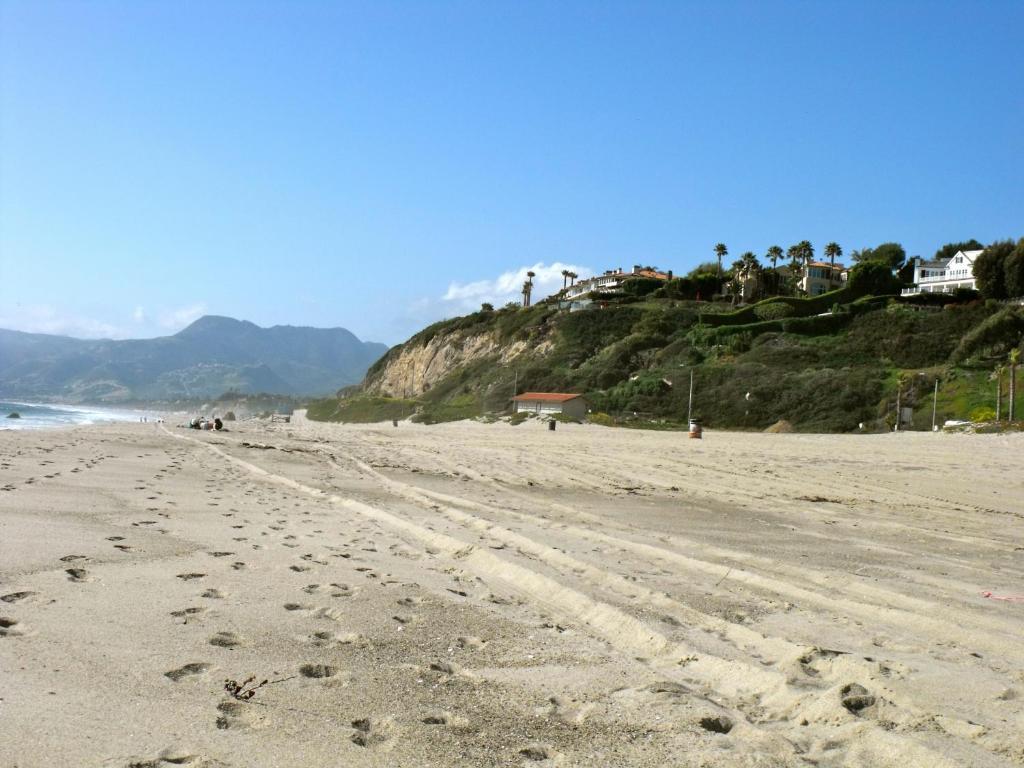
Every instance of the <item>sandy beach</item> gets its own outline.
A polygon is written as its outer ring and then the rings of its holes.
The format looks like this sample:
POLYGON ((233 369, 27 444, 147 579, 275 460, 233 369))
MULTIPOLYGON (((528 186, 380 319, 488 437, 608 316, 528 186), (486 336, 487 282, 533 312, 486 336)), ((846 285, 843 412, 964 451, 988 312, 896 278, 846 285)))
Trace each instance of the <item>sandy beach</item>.
POLYGON ((148 423, 0 433, 0 767, 69 766, 844 766, 920 768, 1024 765, 1024 604, 982 596, 1024 595, 1024 437, 912 433, 863 436, 709 433, 699 442, 681 434, 540 423, 346 426, 309 423, 299 416, 291 424, 239 423, 224 435, 148 423), (224 687, 251 678, 252 697, 224 687))

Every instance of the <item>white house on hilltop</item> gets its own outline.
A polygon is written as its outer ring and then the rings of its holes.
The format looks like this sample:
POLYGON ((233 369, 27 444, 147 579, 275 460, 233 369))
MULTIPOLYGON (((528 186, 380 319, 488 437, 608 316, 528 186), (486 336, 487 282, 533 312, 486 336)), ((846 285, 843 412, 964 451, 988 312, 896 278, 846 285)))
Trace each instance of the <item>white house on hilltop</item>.
POLYGON ((919 258, 915 259, 914 280, 915 285, 902 291, 902 295, 911 295, 919 293, 938 292, 951 293, 960 288, 976 289, 976 282, 973 271, 975 259, 984 251, 978 249, 969 251, 959 251, 947 260, 941 261, 925 262, 919 258))

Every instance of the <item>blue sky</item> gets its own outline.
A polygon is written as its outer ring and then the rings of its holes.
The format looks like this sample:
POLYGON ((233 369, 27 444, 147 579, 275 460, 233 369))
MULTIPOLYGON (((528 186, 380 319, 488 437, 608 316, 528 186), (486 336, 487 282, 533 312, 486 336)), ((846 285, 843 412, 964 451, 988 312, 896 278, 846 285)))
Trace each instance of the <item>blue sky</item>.
POLYGON ((642 263, 682 272, 713 256, 713 244, 724 240, 733 254, 810 239, 818 249, 834 239, 847 251, 894 239, 926 257, 948 240, 1024 237, 1024 3, 1020 2, 321 2, 0 2, 0 327, 88 336, 143 337, 172 333, 203 312, 228 315, 260 323, 347 327, 362 338, 397 343, 429 321, 462 313, 481 302, 513 299, 521 271, 539 264, 546 288, 561 284, 560 269, 596 270, 642 263))

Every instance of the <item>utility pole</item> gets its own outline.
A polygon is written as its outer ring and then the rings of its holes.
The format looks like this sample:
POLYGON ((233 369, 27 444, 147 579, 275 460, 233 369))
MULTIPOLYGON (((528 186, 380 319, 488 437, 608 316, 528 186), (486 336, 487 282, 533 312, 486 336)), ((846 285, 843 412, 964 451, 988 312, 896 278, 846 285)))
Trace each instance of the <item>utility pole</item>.
POLYGON ((996 399, 996 420, 997 422, 1001 421, 1001 396, 1002 392, 1001 381, 1001 371, 998 367, 996 370, 996 382, 997 386, 996 399))
POLYGON ((896 414, 895 427, 894 431, 898 432, 899 431, 901 416, 901 394, 902 386, 900 382, 898 385, 896 405, 896 414))
POLYGON ((938 387, 939 381, 937 377, 934 386, 933 401, 932 424, 932 432, 936 431, 936 424, 937 402, 938 387))
POLYGON ((518 392, 518 371, 517 368, 514 372, 514 386, 513 397, 517 396, 518 392))
POLYGON ((688 412, 688 424, 692 419, 692 410, 693 394, 694 372, 692 367, 690 373, 689 391, 688 412))

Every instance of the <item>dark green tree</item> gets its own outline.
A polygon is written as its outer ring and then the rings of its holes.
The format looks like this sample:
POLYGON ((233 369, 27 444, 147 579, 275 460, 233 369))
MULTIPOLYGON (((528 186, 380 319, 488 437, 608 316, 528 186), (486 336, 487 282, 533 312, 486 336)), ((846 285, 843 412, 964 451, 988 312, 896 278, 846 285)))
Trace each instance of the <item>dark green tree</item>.
POLYGON ((946 261, 960 251, 977 250, 984 249, 984 245, 974 239, 955 243, 948 243, 936 251, 934 261, 946 261))
POLYGON ((718 272, 718 265, 714 262, 702 262, 692 269, 686 276, 689 278, 694 279, 701 275, 709 274, 715 276, 718 272))
POLYGON ((857 297, 867 295, 879 296, 884 295, 898 294, 901 286, 900 282, 893 274, 887 264, 877 261, 866 261, 858 264, 851 269, 847 283, 847 287, 851 294, 857 297))
POLYGON ((973 271, 978 290, 984 298, 1001 299, 1007 298, 1006 273, 1006 263, 1008 258, 1014 251, 1016 246, 1012 240, 991 243, 974 262, 973 271))
POLYGON ((901 244, 889 241, 874 248, 865 248, 851 252, 851 258, 855 263, 876 262, 887 264, 893 272, 903 266, 906 260, 906 252, 901 244))
POLYGON ((1004 265, 1004 281, 1007 298, 1024 297, 1024 238, 1021 238, 1014 249, 1006 258, 1004 265))
POLYGON ((780 246, 776 245, 772 245, 767 249, 766 258, 771 261, 773 270, 775 270, 778 259, 782 258, 784 254, 780 246))

